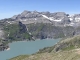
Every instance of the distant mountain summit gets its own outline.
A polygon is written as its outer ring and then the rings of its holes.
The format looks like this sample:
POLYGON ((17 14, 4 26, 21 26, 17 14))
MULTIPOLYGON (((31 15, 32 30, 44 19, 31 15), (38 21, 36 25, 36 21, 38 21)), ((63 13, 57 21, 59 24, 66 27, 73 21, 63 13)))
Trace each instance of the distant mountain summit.
POLYGON ((80 14, 75 14, 71 16, 72 15, 67 14, 64 12, 57 12, 51 13, 47 11, 48 12, 44 12, 32 11, 28 11, 26 10, 21 13, 22 14, 15 15, 10 19, 13 19, 15 21, 20 21, 24 23, 24 24, 37 23, 52 23, 53 24, 54 22, 54 25, 61 26, 75 26, 73 25, 79 26, 80 25, 79 20, 80 22, 80 14))

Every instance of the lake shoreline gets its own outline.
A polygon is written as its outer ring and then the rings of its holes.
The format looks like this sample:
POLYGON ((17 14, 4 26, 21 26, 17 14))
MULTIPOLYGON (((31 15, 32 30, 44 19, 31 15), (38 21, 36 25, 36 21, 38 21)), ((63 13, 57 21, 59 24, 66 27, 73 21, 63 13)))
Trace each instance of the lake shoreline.
MULTIPOLYGON (((19 41, 15 41, 8 43, 8 47, 5 49, 3 50, 9 51, 10 49, 10 44, 18 42, 29 42, 36 41, 45 40, 45 39, 35 39, 37 40, 32 40, 28 41, 28 40, 19 41)), ((46 39, 46 41, 50 39, 50 40, 54 40, 54 39, 50 38, 46 38, 46 39)), ((61 38, 57 38, 60 40, 61 40, 61 38)), ((55 41, 56 40, 58 39, 55 39, 55 41)), ((57 44, 57 43, 56 42, 56 44, 57 44)))
POLYGON ((6 51, 10 50, 10 48, 7 48, 6 51))
POLYGON ((3 52, 0 52, 0 56, 1 54, 0 59, 0 60, 4 60, 9 59, 13 57, 21 55, 26 55, 24 54, 30 55, 35 53, 39 51, 39 49, 43 49, 45 47, 49 47, 54 45, 59 41, 61 40, 59 39, 51 39, 47 40, 49 39, 42 39, 44 40, 37 39, 39 40, 31 41, 25 41, 27 40, 23 41, 18 41, 12 42, 8 44, 9 48, 8 46, 3 52))

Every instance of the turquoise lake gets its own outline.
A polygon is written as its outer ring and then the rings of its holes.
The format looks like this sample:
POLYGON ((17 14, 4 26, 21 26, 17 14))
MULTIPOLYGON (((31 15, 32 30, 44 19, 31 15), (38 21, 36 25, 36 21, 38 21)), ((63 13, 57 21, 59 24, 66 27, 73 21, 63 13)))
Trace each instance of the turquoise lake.
POLYGON ((60 39, 43 39, 45 40, 40 40, 32 41, 28 41, 22 42, 24 41, 20 42, 14 42, 9 44, 10 48, 10 50, 6 51, 1 51, 0 54, 0 60, 7 60, 16 56, 26 54, 32 54, 38 51, 38 50, 43 48, 46 47, 52 46, 57 43, 60 39))

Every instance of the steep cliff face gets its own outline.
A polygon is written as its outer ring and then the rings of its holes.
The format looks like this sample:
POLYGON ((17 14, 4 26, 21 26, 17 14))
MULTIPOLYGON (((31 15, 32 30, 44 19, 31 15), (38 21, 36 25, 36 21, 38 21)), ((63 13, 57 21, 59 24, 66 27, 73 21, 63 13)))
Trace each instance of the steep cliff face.
POLYGON ((21 24, 23 23, 19 21, 19 26, 20 30, 19 28, 19 33, 23 33, 27 32, 27 27, 23 24, 21 24))

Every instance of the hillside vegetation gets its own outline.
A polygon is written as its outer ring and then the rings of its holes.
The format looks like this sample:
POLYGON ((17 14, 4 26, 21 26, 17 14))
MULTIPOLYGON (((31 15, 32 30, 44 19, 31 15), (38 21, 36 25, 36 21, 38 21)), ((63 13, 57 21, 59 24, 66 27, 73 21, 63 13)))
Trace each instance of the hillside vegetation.
POLYGON ((78 35, 76 36, 62 40, 55 45, 51 47, 46 47, 42 49, 38 50, 40 51, 36 53, 50 52, 54 52, 63 51, 67 51, 75 49, 80 48, 80 35, 78 35))
POLYGON ((65 51, 67 52, 63 52, 53 53, 44 53, 32 55, 29 56, 25 55, 18 56, 14 58, 10 59, 11 60, 80 60, 80 55, 74 52, 70 51, 65 51))

